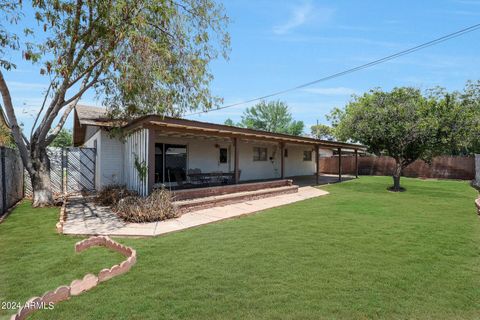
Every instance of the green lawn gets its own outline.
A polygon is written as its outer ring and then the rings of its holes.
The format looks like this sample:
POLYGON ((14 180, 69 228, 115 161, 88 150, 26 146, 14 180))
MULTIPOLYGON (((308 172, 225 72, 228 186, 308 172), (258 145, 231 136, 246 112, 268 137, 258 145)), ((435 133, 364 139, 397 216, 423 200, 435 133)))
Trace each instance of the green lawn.
MULTIPOLYGON (((363 177, 358 180, 327 186, 330 195, 266 211, 262 213, 150 239, 118 239, 123 243, 134 247, 138 253, 138 262, 129 273, 113 279, 82 295, 57 305, 53 311, 46 310, 33 315, 34 319, 333 319, 480 319, 480 223, 473 204, 476 193, 466 182, 401 179, 408 192, 394 194, 385 190, 392 180, 386 177, 363 177)), ((54 227, 59 214, 57 209, 31 209, 28 203, 23 203, 0 227, 0 301, 22 301, 89 272, 95 272, 122 260, 121 256, 99 247, 76 255, 72 246, 79 238, 56 235, 54 227)), ((0 315, 7 315, 6 311, 0 310, 0 315)))

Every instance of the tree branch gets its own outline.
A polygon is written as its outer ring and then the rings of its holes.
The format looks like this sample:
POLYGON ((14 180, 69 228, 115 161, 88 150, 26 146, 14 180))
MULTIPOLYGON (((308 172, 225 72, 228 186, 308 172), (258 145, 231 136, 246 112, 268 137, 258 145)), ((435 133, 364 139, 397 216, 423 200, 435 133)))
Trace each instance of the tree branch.
POLYGON ((29 156, 28 150, 25 142, 24 137, 21 131, 15 114, 13 105, 8 87, 6 83, 2 72, 0 70, 0 91, 10 126, 11 131, 16 144, 19 150, 22 159, 28 172, 31 173, 33 169, 31 163, 29 156))
POLYGON ((49 145, 55 138, 59 133, 63 127, 70 113, 76 106, 79 100, 79 98, 76 100, 67 107, 58 124, 57 125, 47 137, 46 140, 46 145, 49 145))

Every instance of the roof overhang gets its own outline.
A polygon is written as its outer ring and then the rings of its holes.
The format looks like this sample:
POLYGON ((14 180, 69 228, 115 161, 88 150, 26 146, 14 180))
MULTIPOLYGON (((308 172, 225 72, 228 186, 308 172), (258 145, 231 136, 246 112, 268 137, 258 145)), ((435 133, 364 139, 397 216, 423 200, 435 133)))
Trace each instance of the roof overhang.
POLYGON ((366 150, 366 146, 356 144, 316 139, 306 137, 275 133, 258 130, 242 128, 231 126, 210 123, 191 120, 150 115, 142 117, 132 121, 123 128, 129 131, 133 131, 139 128, 147 128, 157 130, 179 133, 186 133, 200 135, 208 135, 220 137, 237 138, 268 141, 282 143, 287 143, 311 145, 316 145, 327 148, 346 148, 354 150, 366 150))

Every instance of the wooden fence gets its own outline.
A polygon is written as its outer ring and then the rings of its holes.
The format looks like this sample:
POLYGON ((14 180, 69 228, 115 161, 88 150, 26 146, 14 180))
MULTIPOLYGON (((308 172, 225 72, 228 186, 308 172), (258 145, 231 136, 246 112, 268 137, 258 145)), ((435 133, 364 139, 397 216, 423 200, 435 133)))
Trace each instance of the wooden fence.
POLYGON ((0 217, 10 208, 23 198, 24 194, 23 179, 23 165, 18 152, 14 149, 4 147, 0 147, 0 217))
MULTIPOLYGON (((475 157, 471 156, 442 156, 434 158, 431 165, 429 165, 423 161, 417 160, 404 169, 403 176, 410 177, 433 178, 458 179, 465 180, 471 180, 475 178, 475 157)), ((358 158, 359 175, 390 175, 393 173, 395 162, 393 158, 382 156, 383 157, 367 156, 358 158)), ((320 172, 328 174, 338 174, 338 157, 320 158, 320 172)), ((351 156, 342 156, 342 174, 355 174, 355 157, 351 156)))

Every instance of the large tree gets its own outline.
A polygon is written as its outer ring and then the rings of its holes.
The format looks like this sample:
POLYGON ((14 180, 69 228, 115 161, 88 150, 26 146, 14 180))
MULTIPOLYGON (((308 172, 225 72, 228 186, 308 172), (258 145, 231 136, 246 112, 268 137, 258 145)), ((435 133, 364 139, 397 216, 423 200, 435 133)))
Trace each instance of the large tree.
POLYGON ((58 134, 55 138, 50 145, 51 147, 64 148, 68 147, 73 146, 73 140, 72 131, 67 129, 63 128, 58 134))
POLYGON ((50 166, 46 148, 60 132, 69 114, 86 92, 92 89, 108 107, 112 117, 130 117, 148 113, 179 115, 191 109, 207 109, 218 104, 220 100, 210 93, 209 86, 212 76, 208 68, 209 62, 220 55, 227 56, 229 47, 229 35, 224 31, 228 20, 224 13, 223 7, 212 0, 79 0, 35 0, 28 2, 0 0, 0 91, 9 124, 24 165, 32 181, 34 206, 50 205, 53 201, 49 176, 50 166), (7 79, 8 71, 15 67, 14 61, 8 58, 20 54, 24 59, 32 62, 49 83, 41 109, 29 135, 22 131, 18 122, 7 79), (31 14, 37 23, 35 28, 25 28, 23 35, 15 33, 23 19, 28 19, 31 14))
POLYGON ((445 149, 458 150, 468 134, 478 136, 478 108, 476 113, 472 110, 474 103, 468 100, 474 96, 471 92, 465 91, 464 95, 458 94, 448 94, 443 90, 434 90, 431 94, 423 95, 419 89, 408 88, 396 88, 389 92, 385 92, 379 89, 374 89, 361 96, 356 96, 343 110, 335 109, 330 116, 338 139, 356 141, 368 146, 371 153, 382 154, 392 157, 396 164, 392 174, 393 180, 393 191, 401 191, 400 180, 403 169, 419 158, 429 163, 433 157, 445 153, 445 149))
POLYGON ((322 124, 319 124, 311 126, 311 132, 312 136, 316 138, 316 139, 333 140, 335 139, 334 132, 333 128, 330 126, 322 124))
POLYGON ((299 135, 303 134, 304 124, 302 121, 294 121, 292 115, 290 112, 287 104, 281 101, 272 101, 270 102, 262 101, 251 108, 247 108, 242 116, 242 120, 238 125, 242 127, 262 130, 270 132, 281 133, 295 135, 299 135))

